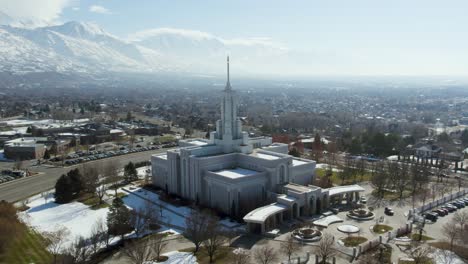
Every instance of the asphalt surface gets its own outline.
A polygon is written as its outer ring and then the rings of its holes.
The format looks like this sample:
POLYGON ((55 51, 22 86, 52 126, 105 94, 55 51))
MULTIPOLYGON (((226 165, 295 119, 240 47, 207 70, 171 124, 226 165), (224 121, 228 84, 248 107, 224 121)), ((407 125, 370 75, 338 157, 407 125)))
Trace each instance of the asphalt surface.
MULTIPOLYGON (((9 202, 15 202, 23 200, 31 196, 54 188, 56 182, 59 177, 70 170, 80 166, 83 164, 79 164, 66 167, 49 167, 44 165, 38 166, 26 166, 27 169, 34 172, 38 172, 38 174, 30 177, 23 178, 0 184, 0 200, 5 200, 9 202)), ((134 162, 149 161, 152 154, 163 153, 169 149, 160 149, 149 151, 139 152, 93 161, 87 163, 104 163, 110 160, 115 160, 121 168, 130 161, 134 162)), ((4 162, 1 167, 11 167, 12 165, 4 162)))

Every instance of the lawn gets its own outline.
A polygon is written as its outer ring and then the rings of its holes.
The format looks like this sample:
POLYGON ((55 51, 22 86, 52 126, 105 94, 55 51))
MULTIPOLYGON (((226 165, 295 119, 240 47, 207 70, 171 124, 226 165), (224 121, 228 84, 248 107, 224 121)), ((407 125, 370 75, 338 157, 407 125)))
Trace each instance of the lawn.
POLYGON ((433 238, 428 236, 422 235, 421 234, 421 238, 420 240, 420 235, 415 233, 411 234, 411 239, 415 241, 423 241, 434 240, 433 238))
POLYGON ((373 226, 373 230, 372 231, 379 234, 387 233, 389 231, 393 230, 393 227, 386 225, 380 224, 378 224, 373 226))
MULTIPOLYGON (((233 258, 233 248, 227 247, 221 247, 214 257, 214 263, 229 263, 233 258)), ((201 247, 200 249, 195 255, 197 259, 197 263, 202 264, 209 264, 209 257, 205 250, 201 247)), ((186 249, 180 250, 180 252, 189 252, 193 253, 194 249, 195 248, 188 248, 186 249)))
POLYGON ((91 209, 96 210, 103 208, 109 207, 109 205, 103 201, 100 205, 99 202, 99 198, 93 194, 85 193, 86 194, 82 194, 77 200, 77 201, 89 206, 90 206, 91 209))
POLYGON ((343 239, 341 240, 343 241, 345 246, 348 247, 354 247, 367 241, 368 239, 364 237, 356 236, 350 236, 343 239))
MULTIPOLYGON (((399 192, 395 192, 389 191, 384 190, 383 193, 385 199, 390 200, 400 200, 400 196, 399 192)), ((405 190, 403 193, 403 199, 407 198, 411 196, 411 192, 409 190, 405 190)), ((376 189, 372 191, 372 195, 376 197, 378 196, 377 191, 376 189)))
MULTIPOLYGON (((369 172, 365 172, 365 173, 361 175, 359 174, 349 179, 345 179, 344 184, 341 183, 343 183, 339 176, 340 176, 338 172, 334 171, 332 171, 332 175, 330 179, 331 179, 333 185, 348 185, 363 181, 370 181, 371 177, 371 175, 369 172)), ((316 172, 317 177, 321 177, 320 178, 324 177, 327 171, 326 169, 322 168, 317 168, 315 172, 316 172)))
POLYGON ((43 264, 47 264, 51 263, 52 259, 51 255, 46 249, 46 242, 44 238, 37 233, 23 225, 25 229, 25 233, 21 236, 16 238, 11 247, 7 249, 5 255, 0 256, 0 263, 11 264, 22 264, 26 263, 43 264))
MULTIPOLYGON (((426 258, 420 261, 423 261, 418 263, 422 264, 434 264, 434 261, 430 258, 428 257, 426 258)), ((416 263, 412 260, 400 260, 399 259, 398 264, 413 264, 416 263)))

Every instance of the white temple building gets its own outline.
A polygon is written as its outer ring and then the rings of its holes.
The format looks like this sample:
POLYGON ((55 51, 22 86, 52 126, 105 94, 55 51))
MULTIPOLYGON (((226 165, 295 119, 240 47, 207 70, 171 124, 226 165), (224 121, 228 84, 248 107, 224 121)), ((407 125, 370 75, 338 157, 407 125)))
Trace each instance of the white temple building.
MULTIPOLYGON (((329 205, 331 193, 333 188, 324 190, 318 187, 309 185, 314 181, 315 161, 298 158, 288 155, 288 144, 272 143, 272 138, 268 137, 249 138, 247 132, 242 131, 242 122, 237 116, 237 99, 230 82, 228 57, 227 64, 227 81, 221 105, 221 119, 216 122, 216 131, 210 133, 210 139, 196 139, 180 140, 178 149, 168 150, 166 154, 156 154, 151 157, 152 167, 152 184, 170 193, 220 211, 237 219, 241 218, 248 223, 249 230, 255 232, 265 232, 267 228, 272 228, 284 220, 303 215, 310 215, 319 213, 329 205)), ((358 186, 350 186, 355 187, 333 194, 354 193, 364 190, 358 186)), ((348 199, 357 199, 358 195, 347 195, 348 199)))

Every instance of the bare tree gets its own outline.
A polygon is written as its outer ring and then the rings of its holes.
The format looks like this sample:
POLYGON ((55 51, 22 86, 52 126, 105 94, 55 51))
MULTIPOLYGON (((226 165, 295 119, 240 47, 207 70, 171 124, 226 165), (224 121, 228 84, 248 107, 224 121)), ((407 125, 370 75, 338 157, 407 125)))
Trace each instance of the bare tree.
POLYGON ((334 238, 332 235, 325 233, 320 241, 318 245, 317 254, 321 259, 322 259, 320 263, 325 264, 329 258, 333 257, 336 253, 335 243, 334 238))
POLYGON ((81 168, 81 173, 84 186, 84 187, 88 193, 95 193, 96 189, 99 185, 99 173, 98 169, 95 164, 94 164, 86 163, 88 164, 83 164, 81 168))
POLYGON ((105 181, 106 183, 111 184, 115 191, 115 195, 117 198, 117 194, 118 184, 122 181, 123 177, 119 174, 119 168, 118 163, 114 160, 109 160, 103 165, 104 170, 103 175, 104 173, 105 181))
POLYGON ((208 254, 210 263, 213 263, 213 260, 216 253, 222 245, 226 242, 226 238, 222 231, 221 226, 220 226, 218 217, 214 216, 210 216, 207 222, 207 227, 205 232, 206 236, 206 239, 202 242, 207 253, 208 254))
POLYGON ((158 234, 156 235, 151 237, 149 242, 152 246, 155 258, 159 261, 162 252, 166 247, 168 245, 168 241, 164 241, 164 235, 158 234))
POLYGON ((451 264, 455 263, 456 259, 458 259, 456 256, 456 254, 449 250, 437 249, 436 251, 437 253, 435 254, 436 258, 436 260, 435 258, 436 263, 447 264, 451 264))
POLYGON ((300 249, 300 246, 295 240, 292 236, 289 236, 287 240, 284 242, 282 242, 281 248, 281 252, 287 256, 288 257, 288 261, 291 261, 291 256, 300 249))
POLYGON ((442 230, 445 237, 446 237, 450 244, 450 250, 453 251, 453 247, 455 240, 459 237, 460 231, 458 227, 454 221, 452 219, 452 221, 443 225, 442 230))
POLYGON ((459 225, 460 231, 461 232, 463 232, 465 226, 468 222, 468 212, 466 211, 459 211, 454 214, 453 221, 457 223, 459 225))
POLYGON ((147 218, 147 214, 145 208, 137 208, 139 209, 132 210, 131 213, 131 218, 130 220, 134 228, 134 230, 136 237, 138 237, 142 234, 143 234, 148 230, 149 226, 149 219, 147 218))
POLYGON ((123 250, 123 254, 129 258, 132 263, 138 264, 142 264, 150 260, 154 257, 152 246, 150 245, 148 240, 144 240, 143 242, 130 242, 126 244, 123 250))
POLYGON ((375 166, 375 171, 372 176, 371 181, 374 185, 375 186, 377 191, 377 195, 380 199, 384 197, 384 190, 387 184, 387 176, 386 163, 384 162, 379 162, 379 164, 375 166))
POLYGON ((49 232, 45 232, 44 231, 43 236, 49 243, 48 249, 53 256, 54 260, 54 264, 58 263, 57 262, 57 256, 62 253, 63 249, 64 250, 63 246, 63 242, 69 233, 68 229, 64 227, 60 227, 55 230, 56 231, 49 232))
POLYGON ((190 214, 185 221, 186 225, 186 229, 184 235, 189 239, 195 244, 195 252, 199 252, 198 251, 203 240, 205 240, 208 226, 209 216, 207 213, 196 210, 192 210, 190 214))
POLYGON ((67 251, 67 253, 71 258, 73 263, 77 264, 82 263, 86 263, 86 262, 90 257, 92 253, 92 251, 88 248, 86 239, 84 237, 80 236, 76 238, 76 239, 69 247, 67 251))
POLYGON ((401 165, 397 164, 399 163, 393 163, 396 164, 396 168, 394 168, 396 171, 396 176, 394 184, 399 194, 399 200, 403 199, 403 196, 404 192, 407 188, 410 181, 409 175, 408 172, 408 165, 405 163, 401 165))
POLYGON ((233 264, 249 264, 250 262, 250 256, 247 251, 240 248, 233 250, 233 258, 230 263, 233 264))
POLYGON ((101 219, 97 219, 95 223, 93 225, 91 231, 90 237, 89 240, 92 253, 96 255, 103 241, 104 243, 106 230, 105 222, 101 219))
POLYGON ((18 159, 14 162, 13 167, 13 169, 16 170, 22 170, 23 166, 23 161, 19 159, 18 159))
POLYGON ((413 246, 409 253, 409 254, 413 260, 413 263, 416 264, 420 264, 427 263, 428 257, 428 256, 432 251, 432 250, 429 246, 425 246, 418 244, 414 246, 413 246))
POLYGON ((263 264, 270 264, 275 262, 278 261, 278 255, 274 248, 271 247, 267 245, 258 248, 254 250, 253 255, 254 259, 260 263, 263 264))

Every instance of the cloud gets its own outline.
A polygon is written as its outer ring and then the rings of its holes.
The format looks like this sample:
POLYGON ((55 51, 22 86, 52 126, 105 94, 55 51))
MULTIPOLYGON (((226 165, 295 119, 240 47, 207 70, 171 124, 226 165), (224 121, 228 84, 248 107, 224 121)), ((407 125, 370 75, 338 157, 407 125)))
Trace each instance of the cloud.
POLYGON ((210 33, 199 31, 174 28, 156 28, 154 29, 150 29, 139 31, 131 35, 127 38, 131 41, 141 41, 149 38, 167 34, 183 36, 184 37, 193 39, 197 40, 210 39, 216 39, 216 37, 210 33))
POLYGON ((210 33, 201 31, 175 28, 157 28, 153 29, 150 29, 139 31, 127 37, 129 41, 141 41, 149 38, 167 34, 176 35, 187 38, 199 41, 200 40, 216 40, 222 43, 227 46, 264 46, 272 48, 286 50, 287 48, 270 38, 266 37, 238 38, 228 39, 222 37, 216 36, 210 33))
POLYGON ((24 0, 0 0, 0 11, 10 17, 12 21, 12 24, 21 25, 38 26, 51 24, 55 23, 59 19, 63 9, 71 4, 72 0, 42 0, 38 1, 24 0))
POLYGON ((89 11, 94 13, 105 14, 112 14, 112 12, 108 9, 102 6, 97 5, 93 5, 89 7, 89 11))

